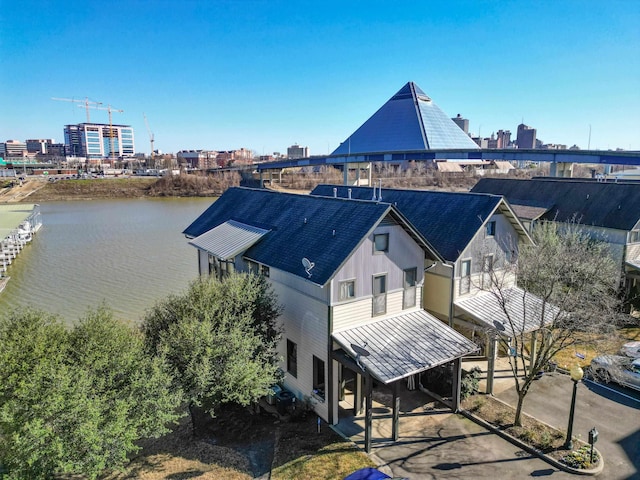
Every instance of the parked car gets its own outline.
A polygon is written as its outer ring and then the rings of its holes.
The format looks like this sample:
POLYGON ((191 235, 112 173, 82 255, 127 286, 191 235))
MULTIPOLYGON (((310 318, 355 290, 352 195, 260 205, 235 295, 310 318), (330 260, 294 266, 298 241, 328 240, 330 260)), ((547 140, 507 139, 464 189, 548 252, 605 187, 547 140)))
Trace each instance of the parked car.
POLYGON ((634 359, 625 356, 617 355, 603 355, 593 359, 590 366, 590 372, 596 381, 600 381, 604 383, 614 382, 627 387, 640 391, 640 358, 634 359))
POLYGON ((640 358, 640 341, 633 341, 624 344, 621 349, 622 354, 632 358, 640 358))

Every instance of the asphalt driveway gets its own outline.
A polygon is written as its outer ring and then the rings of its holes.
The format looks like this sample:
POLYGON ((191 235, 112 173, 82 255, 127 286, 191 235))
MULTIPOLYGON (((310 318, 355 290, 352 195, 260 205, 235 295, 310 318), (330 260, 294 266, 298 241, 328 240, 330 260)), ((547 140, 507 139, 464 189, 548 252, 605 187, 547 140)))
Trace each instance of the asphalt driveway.
MULTIPOLYGON (((605 460, 605 467, 598 479, 640 479, 640 393, 614 386, 609 387, 586 380, 578 384, 573 435, 587 442, 589 430, 595 427, 600 434, 596 446, 602 453, 605 460)), ((546 374, 533 385, 525 400, 524 412, 565 431, 567 430, 573 383, 569 376, 559 373, 546 374)), ((515 406, 517 397, 514 387, 500 392, 496 397, 515 406)))

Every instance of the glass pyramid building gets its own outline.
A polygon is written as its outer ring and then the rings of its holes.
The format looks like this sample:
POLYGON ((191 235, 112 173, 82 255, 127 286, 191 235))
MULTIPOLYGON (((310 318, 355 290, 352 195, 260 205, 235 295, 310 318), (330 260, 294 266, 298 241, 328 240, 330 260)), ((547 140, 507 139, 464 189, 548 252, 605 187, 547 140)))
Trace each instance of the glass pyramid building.
POLYGON ((331 155, 343 155, 383 152, 421 151, 435 149, 479 149, 478 145, 461 129, 413 82, 409 82, 403 87, 334 151, 331 155))

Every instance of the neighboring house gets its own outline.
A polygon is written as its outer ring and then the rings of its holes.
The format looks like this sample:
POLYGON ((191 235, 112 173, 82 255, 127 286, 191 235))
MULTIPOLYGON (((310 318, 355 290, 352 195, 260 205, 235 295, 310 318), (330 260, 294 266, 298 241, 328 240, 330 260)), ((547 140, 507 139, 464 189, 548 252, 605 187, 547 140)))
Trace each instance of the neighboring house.
MULTIPOLYGON (((424 308, 432 314, 476 342, 483 348, 490 361, 488 391, 492 388, 493 361, 497 353, 495 336, 486 334, 495 331, 495 321, 501 319, 496 312, 495 297, 485 289, 490 289, 489 274, 501 277, 502 287, 512 287, 513 300, 526 298, 530 313, 536 311, 534 305, 539 306, 543 302, 532 295, 523 296, 507 264, 516 260, 519 246, 523 243, 532 243, 528 233, 504 198, 497 195, 432 191, 319 185, 310 194, 316 196, 348 198, 390 203, 395 206, 433 247, 442 260, 435 262, 425 259, 424 308)), ((527 331, 536 329, 535 314, 521 319, 527 331)))
MULTIPOLYGON (((298 398, 310 400, 319 416, 329 423, 337 423, 344 382, 349 370, 355 372, 354 407, 358 410, 362 397, 366 397, 367 411, 371 412, 371 379, 396 388, 398 381, 434 367, 453 362, 454 368, 452 409, 457 409, 459 400, 460 358, 477 350, 475 344, 421 308, 424 284, 424 266, 445 261, 395 206, 386 203, 290 194, 242 188, 233 188, 228 190, 183 232, 197 249, 200 273, 222 275, 234 271, 252 271, 267 276, 283 307, 282 320, 284 332, 280 348, 285 387, 295 393, 298 398)), ((394 401, 394 415, 397 419, 398 402, 394 401)), ((397 421, 392 435, 397 438, 397 421)), ((370 446, 370 420, 367 429, 370 446)))
POLYGON ((632 292, 640 294, 640 183, 615 183, 574 179, 536 178, 529 180, 483 178, 472 188, 471 192, 499 195, 503 195, 526 226, 531 229, 537 221, 548 221, 577 223, 590 237, 606 241, 614 259, 620 266, 623 287, 628 295, 632 292))

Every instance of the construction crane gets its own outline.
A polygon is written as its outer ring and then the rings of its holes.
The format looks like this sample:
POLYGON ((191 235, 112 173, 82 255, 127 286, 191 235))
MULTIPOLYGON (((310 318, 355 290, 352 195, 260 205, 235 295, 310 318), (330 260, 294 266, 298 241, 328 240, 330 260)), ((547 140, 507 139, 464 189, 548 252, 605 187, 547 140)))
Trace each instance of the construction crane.
POLYGON ((155 157, 154 142, 154 135, 149 126, 148 120, 147 119, 146 114, 143 113, 144 118, 146 126, 149 136, 150 140, 151 152, 150 157, 151 155, 151 161, 153 165, 153 168, 155 168, 155 162, 154 155, 155 157))
POLYGON ((52 100, 63 101, 78 103, 82 103, 86 111, 87 123, 91 123, 90 118, 90 108, 95 108, 103 104, 99 102, 90 101, 86 96, 84 100, 74 99, 60 98, 52 97, 52 100))
POLYGON ((112 117, 112 112, 116 112, 123 113, 125 110, 115 109, 110 104, 106 107, 94 106, 89 106, 86 108, 92 108, 98 110, 104 110, 108 111, 109 121, 109 127, 110 149, 110 158, 112 166, 113 167, 115 163, 114 153, 114 137, 112 117))

